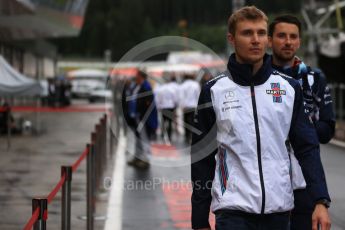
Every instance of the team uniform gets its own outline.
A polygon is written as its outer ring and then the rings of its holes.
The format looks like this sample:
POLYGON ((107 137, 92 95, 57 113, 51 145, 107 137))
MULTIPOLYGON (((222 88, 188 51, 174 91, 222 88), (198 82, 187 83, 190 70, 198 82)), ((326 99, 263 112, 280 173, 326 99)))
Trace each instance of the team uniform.
POLYGON ((229 213, 237 215, 268 217, 268 222, 272 214, 277 215, 288 221, 288 212, 294 208, 293 188, 291 180, 291 163, 286 143, 289 139, 301 166, 314 202, 322 198, 330 199, 320 158, 318 139, 314 127, 305 113, 302 94, 299 83, 290 77, 272 69, 270 56, 265 55, 263 65, 253 77, 251 65, 237 63, 233 54, 229 59, 228 71, 209 81, 203 88, 200 94, 198 105, 195 115, 194 126, 195 130, 192 142, 192 180, 193 184, 192 205, 192 228, 204 228, 209 226, 208 217, 210 209, 216 214, 216 224, 222 224, 224 213, 229 213))
MULTIPOLYGON (((335 129, 335 115, 333 109, 333 104, 330 90, 327 85, 326 78, 322 72, 318 69, 314 69, 304 63, 296 57, 292 67, 281 67, 273 65, 273 68, 291 76, 299 82, 303 90, 303 95, 307 112, 314 125, 318 138, 319 142, 324 144, 329 142, 334 135, 335 129)), ((306 189, 299 189, 294 191, 295 199, 295 207, 292 212, 291 221, 291 229, 302 230, 307 229, 311 229, 312 225, 312 221, 311 218, 314 207, 314 205, 311 198, 306 189)))

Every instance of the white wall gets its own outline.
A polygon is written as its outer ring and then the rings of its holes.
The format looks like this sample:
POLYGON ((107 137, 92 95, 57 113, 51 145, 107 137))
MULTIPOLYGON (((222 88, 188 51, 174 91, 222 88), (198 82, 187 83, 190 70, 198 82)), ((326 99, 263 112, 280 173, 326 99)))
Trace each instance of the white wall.
POLYGON ((51 78, 55 76, 55 61, 56 60, 45 57, 44 58, 40 57, 36 57, 31 53, 28 52, 24 53, 24 65, 23 72, 26 76, 34 78, 37 78, 38 73, 40 77, 42 79, 47 78, 51 78))
POLYGON ((37 74, 36 69, 36 57, 31 53, 26 52, 24 53, 23 62, 24 62, 23 69, 23 74, 29 77, 35 78, 37 74))
POLYGON ((55 61, 54 59, 44 58, 43 63, 44 67, 43 68, 43 78, 51 78, 55 76, 56 75, 55 70, 55 61))

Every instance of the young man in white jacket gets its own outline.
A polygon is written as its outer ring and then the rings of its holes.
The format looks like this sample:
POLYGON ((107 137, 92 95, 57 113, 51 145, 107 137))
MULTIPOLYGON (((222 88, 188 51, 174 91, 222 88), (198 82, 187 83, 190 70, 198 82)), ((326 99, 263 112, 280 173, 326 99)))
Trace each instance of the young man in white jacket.
POLYGON ((200 94, 194 121, 195 132, 193 134, 191 150, 191 175, 193 184, 192 205, 192 229, 211 229, 208 220, 210 208, 216 215, 216 230, 288 230, 290 212, 294 206, 293 193, 290 174, 290 161, 286 141, 290 141, 303 172, 310 193, 315 204, 314 215, 316 224, 320 224, 323 230, 330 230, 330 221, 327 208, 321 204, 316 204, 320 200, 330 200, 320 157, 318 139, 313 125, 307 117, 303 103, 303 96, 299 83, 293 78, 272 69, 270 56, 265 53, 268 42, 267 27, 267 16, 260 10, 253 6, 242 8, 231 15, 228 21, 228 40, 235 49, 235 53, 230 56, 227 71, 205 84, 200 94))

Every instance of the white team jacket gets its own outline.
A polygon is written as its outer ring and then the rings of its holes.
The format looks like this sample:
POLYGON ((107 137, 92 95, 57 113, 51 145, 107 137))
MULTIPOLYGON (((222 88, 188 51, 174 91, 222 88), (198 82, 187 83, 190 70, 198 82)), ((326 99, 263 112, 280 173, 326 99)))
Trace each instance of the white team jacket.
POLYGON ((220 210, 230 210, 258 214, 265 214, 289 211, 294 208, 291 163, 285 141, 289 140, 302 167, 304 176, 309 185, 313 200, 324 198, 330 199, 328 193, 319 153, 318 139, 314 128, 308 119, 304 111, 303 100, 300 87, 297 81, 279 72, 272 69, 269 57, 265 57, 264 65, 255 76, 251 76, 251 66, 238 64, 233 55, 229 61, 228 67, 229 71, 208 82, 203 88, 200 95, 195 117, 195 127, 199 132, 194 133, 191 150, 192 158, 192 180, 193 184, 192 205, 192 228, 208 227, 208 215, 210 204, 213 212, 220 210), (217 150, 207 154, 208 146, 211 146, 215 137, 217 150), (209 186, 211 180, 212 187, 209 186))
POLYGON ((250 87, 244 87, 236 84, 227 76, 220 79, 211 88, 211 96, 217 122, 217 140, 220 144, 216 159, 216 170, 212 188, 213 201, 211 209, 215 211, 221 209, 234 209, 252 213, 260 213, 262 205, 262 188, 260 180, 260 173, 264 179, 265 199, 265 206, 264 213, 281 212, 291 210, 293 206, 293 195, 290 174, 290 158, 285 143, 288 138, 291 122, 295 95, 295 91, 288 81, 276 72, 271 75, 268 81, 259 86, 255 87, 255 97, 258 117, 258 124, 261 140, 261 159, 262 171, 260 171, 257 149, 257 138, 250 87))

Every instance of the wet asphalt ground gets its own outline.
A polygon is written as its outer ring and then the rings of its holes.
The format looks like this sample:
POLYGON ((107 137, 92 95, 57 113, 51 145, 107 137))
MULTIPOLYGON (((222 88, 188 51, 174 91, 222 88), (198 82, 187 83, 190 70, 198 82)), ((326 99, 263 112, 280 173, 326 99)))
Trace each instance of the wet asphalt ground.
MULTIPOLYGON (((94 129, 95 124, 98 122, 104 112, 101 105, 90 105, 85 101, 75 101, 72 105, 81 108, 90 108, 87 112, 78 110, 66 112, 61 111, 57 112, 52 111, 40 112, 38 116, 39 124, 39 130, 38 134, 13 135, 10 140, 11 146, 8 150, 8 139, 4 136, 0 137, 0 214, 0 229, 7 230, 14 230, 23 229, 26 223, 31 216, 32 208, 31 206, 32 198, 37 197, 46 197, 55 186, 60 179, 61 165, 72 165, 79 157, 90 140, 90 134, 94 129)), ((86 221, 81 219, 86 215, 86 161, 84 160, 72 177, 72 194, 71 221, 72 229, 86 229, 86 221)), ((61 192, 58 192, 52 203, 48 205, 48 212, 47 229, 61 229, 61 192)), ((106 215, 106 198, 97 200, 97 216, 106 215)), ((14 112, 15 117, 23 117, 30 120, 35 124, 36 116, 33 112, 14 112)), ((95 221, 96 229, 103 229, 103 221, 95 221)))
MULTIPOLYGON (((41 131, 37 134, 16 135, 11 138, 11 148, 7 151, 7 140, 5 136, 0 136, 0 153, 1 157, 0 166, 0 229, 9 230, 22 229, 31 216, 31 199, 36 196, 47 196, 60 179, 60 165, 72 165, 79 157, 90 140, 90 134, 104 112, 101 104, 91 104, 81 101, 77 101, 73 103, 78 107, 87 108, 87 111, 72 110, 74 111, 44 112, 39 113, 41 131)), ((149 170, 139 170, 124 164, 124 173, 123 184, 119 185, 123 191, 121 211, 122 215, 114 219, 121 218, 120 229, 129 230, 135 229, 148 230, 154 230, 158 229, 167 230, 190 229, 190 194, 191 196, 189 150, 181 136, 175 136, 173 145, 168 145, 161 139, 152 143, 152 163, 149 170)), ((343 165, 345 154, 344 148, 336 147, 332 145, 321 145, 323 162, 327 176, 329 188, 333 201, 330 211, 333 222, 332 230, 345 230, 345 218, 343 214, 345 209, 345 193, 343 189, 343 177, 345 173, 343 165)), ((77 171, 73 174, 72 185, 72 210, 71 221, 72 229, 86 229, 86 222, 84 218, 86 214, 86 161, 83 161, 77 171)), ((96 213, 95 229, 104 229, 105 217, 112 218, 108 212, 108 197, 111 190, 105 190, 97 196, 96 213)), ((47 229, 61 229, 61 214, 60 205, 61 193, 59 192, 53 201, 48 207, 48 214, 47 229)), ((126 135, 127 145, 125 152, 125 161, 131 159, 133 153, 134 143, 130 135, 126 135)), ((104 174, 104 178, 111 178, 113 173, 113 159, 107 159, 107 170, 104 174)), ((34 115, 26 113, 17 113, 24 117, 34 119, 34 115)))

